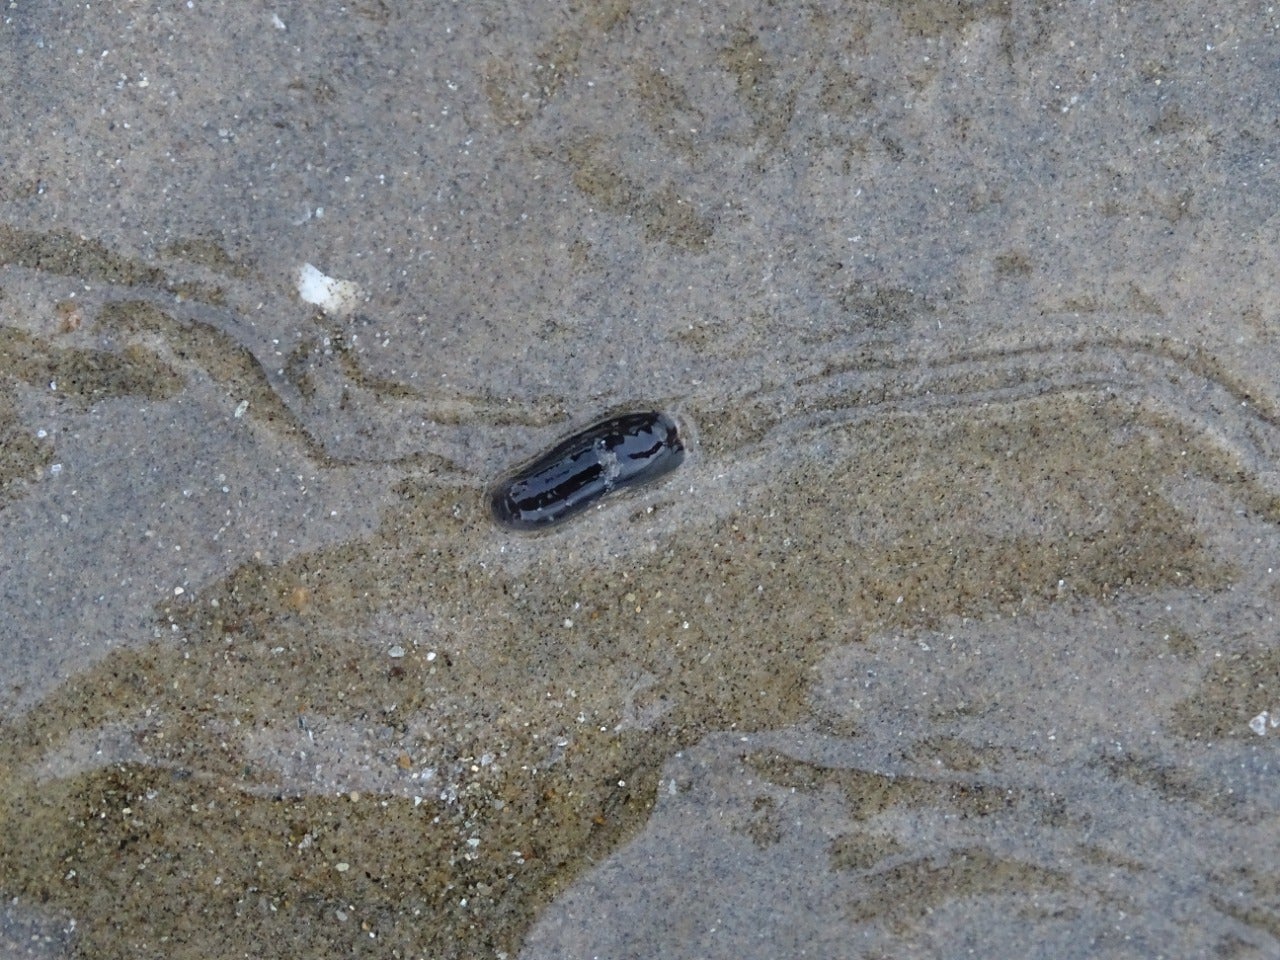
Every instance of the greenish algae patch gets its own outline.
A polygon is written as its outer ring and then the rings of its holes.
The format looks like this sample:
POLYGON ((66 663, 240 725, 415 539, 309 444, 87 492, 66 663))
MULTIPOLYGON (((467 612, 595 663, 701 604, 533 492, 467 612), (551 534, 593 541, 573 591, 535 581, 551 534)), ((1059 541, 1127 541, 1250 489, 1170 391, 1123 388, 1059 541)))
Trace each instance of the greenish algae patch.
POLYGON ((0 327, 0 384, 5 380, 20 381, 29 386, 52 391, 81 411, 99 400, 129 396, 157 400, 174 396, 182 386, 182 379, 174 369, 154 353, 138 345, 127 345, 118 352, 60 345, 13 328, 0 327))

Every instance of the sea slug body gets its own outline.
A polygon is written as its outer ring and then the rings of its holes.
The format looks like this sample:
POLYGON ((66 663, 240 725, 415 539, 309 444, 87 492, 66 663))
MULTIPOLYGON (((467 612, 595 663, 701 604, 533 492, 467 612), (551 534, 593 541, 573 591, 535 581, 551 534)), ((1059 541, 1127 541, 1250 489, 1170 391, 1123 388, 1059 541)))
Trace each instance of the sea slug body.
POLYGON ((673 470, 683 461, 685 448, 676 423, 667 415, 654 411, 622 414, 599 422, 571 436, 498 482, 490 493, 490 506, 497 522, 512 529, 533 530, 553 525, 581 512, 613 490, 653 480, 673 470))

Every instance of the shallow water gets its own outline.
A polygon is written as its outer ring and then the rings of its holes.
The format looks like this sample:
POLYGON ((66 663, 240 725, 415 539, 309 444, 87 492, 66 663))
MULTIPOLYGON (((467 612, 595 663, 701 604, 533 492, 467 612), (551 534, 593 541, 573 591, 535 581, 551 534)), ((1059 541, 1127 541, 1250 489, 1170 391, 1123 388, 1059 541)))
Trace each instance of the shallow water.
POLYGON ((1272 13, 1213 5, 1103 13, 1092 7, 815 4, 796 11, 606 3, 535 16, 521 6, 360 4, 244 12, 215 4, 151 14, 52 9, 4 11, 0 69, 24 93, 5 102, 5 127, 25 133, 0 168, 0 884, 5 951, 36 957, 431 956, 1271 956, 1280 946, 1276 743, 1280 741, 1280 659, 1274 640, 1280 435, 1272 13), (543 535, 517 535, 493 524, 483 494, 495 476, 605 413, 633 407, 670 409, 691 439, 680 469, 543 535), (362 287, 359 309, 331 316, 298 300, 294 278, 305 261, 362 287))

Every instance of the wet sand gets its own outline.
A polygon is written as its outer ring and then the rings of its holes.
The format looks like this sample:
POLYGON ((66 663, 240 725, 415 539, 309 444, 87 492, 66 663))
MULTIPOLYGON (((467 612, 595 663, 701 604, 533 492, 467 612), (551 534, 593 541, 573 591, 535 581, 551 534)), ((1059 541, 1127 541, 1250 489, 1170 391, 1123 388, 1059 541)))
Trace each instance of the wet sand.
POLYGON ((0 174, 0 945, 12 957, 282 957, 1273 956, 1280 948, 1277 595, 1280 435, 1273 14, 1238 4, 1145 8, 821 4, 775 10, 730 3, 673 9, 618 2, 566 8, 363 3, 252 10, 214 3, 157 12, 13 8, 0 19, 6 146, 0 174), (585 424, 625 408, 670 410, 691 444, 678 470, 541 535, 496 526, 484 496, 493 479, 585 424), (321 309, 299 298, 297 273, 306 262, 362 291, 354 309, 321 309))

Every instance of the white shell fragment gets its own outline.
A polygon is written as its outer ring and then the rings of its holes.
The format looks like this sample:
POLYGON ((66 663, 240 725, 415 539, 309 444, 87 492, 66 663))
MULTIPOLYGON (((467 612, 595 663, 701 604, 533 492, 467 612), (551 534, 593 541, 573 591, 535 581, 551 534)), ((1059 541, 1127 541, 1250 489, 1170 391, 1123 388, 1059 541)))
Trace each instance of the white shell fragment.
POLYGON ((300 298, 307 303, 318 306, 327 314, 334 316, 343 316, 353 313, 363 298, 363 293, 354 282, 341 280, 327 276, 310 263, 304 263, 298 272, 297 287, 300 298))

